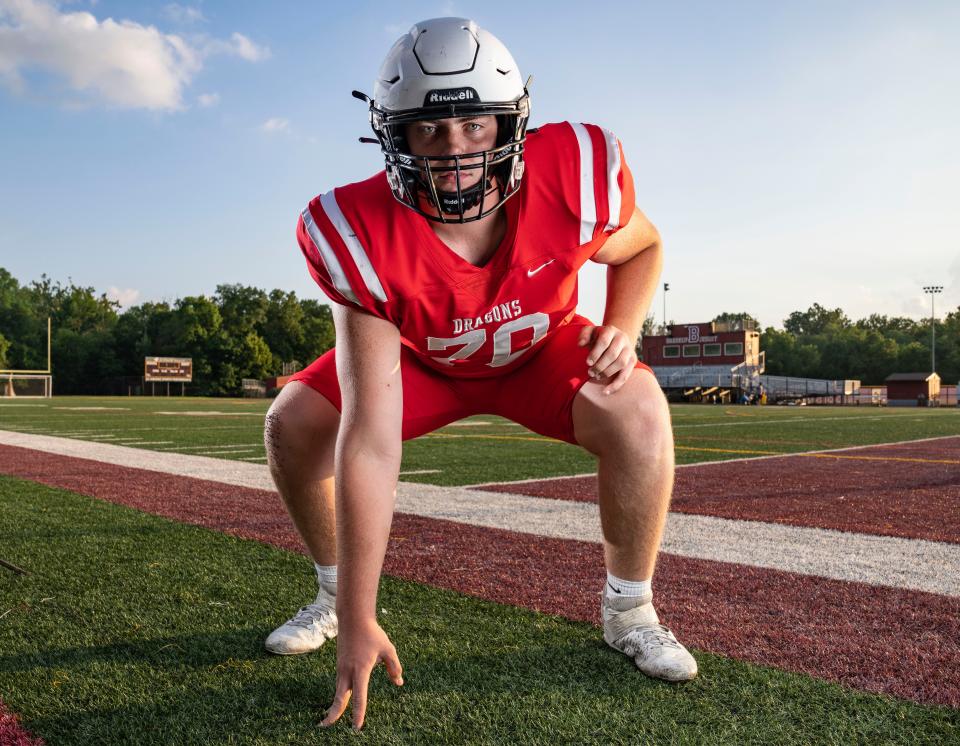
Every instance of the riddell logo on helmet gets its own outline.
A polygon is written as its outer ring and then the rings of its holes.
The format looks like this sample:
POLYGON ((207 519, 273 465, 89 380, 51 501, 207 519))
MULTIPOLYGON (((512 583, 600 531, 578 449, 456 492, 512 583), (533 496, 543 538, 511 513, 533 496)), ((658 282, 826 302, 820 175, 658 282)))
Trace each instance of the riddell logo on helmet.
POLYGON ((424 101, 424 106, 453 103, 469 102, 481 100, 478 94, 472 87, 466 87, 462 88, 430 90, 427 94, 424 101))

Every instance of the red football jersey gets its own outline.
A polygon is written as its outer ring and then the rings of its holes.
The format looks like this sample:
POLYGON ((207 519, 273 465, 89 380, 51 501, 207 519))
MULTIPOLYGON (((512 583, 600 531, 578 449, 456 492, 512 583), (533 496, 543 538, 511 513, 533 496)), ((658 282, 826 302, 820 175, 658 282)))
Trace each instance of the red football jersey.
POLYGON ((346 185, 314 198, 302 213, 297 228, 298 241, 312 276, 331 300, 391 321, 400 329, 402 341, 427 365, 453 376, 474 377, 497 375, 523 364, 525 353, 573 317, 577 302, 578 269, 598 251, 608 236, 625 226, 634 211, 634 186, 617 137, 596 125, 563 123, 544 125, 528 135, 524 151, 525 171, 519 191, 501 208, 507 211, 508 227, 504 240, 484 267, 472 265, 445 245, 432 230, 430 221, 393 199, 384 171, 362 182, 346 185))

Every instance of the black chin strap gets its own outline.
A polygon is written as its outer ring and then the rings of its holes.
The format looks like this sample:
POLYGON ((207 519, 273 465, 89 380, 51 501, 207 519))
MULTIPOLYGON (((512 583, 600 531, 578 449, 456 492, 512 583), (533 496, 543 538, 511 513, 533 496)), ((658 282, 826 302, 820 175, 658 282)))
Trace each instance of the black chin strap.
POLYGON ((443 192, 438 190, 437 194, 440 203, 438 207, 443 214, 462 215, 479 204, 483 195, 491 185, 492 179, 485 185, 479 182, 472 187, 461 191, 459 197, 457 192, 443 192))

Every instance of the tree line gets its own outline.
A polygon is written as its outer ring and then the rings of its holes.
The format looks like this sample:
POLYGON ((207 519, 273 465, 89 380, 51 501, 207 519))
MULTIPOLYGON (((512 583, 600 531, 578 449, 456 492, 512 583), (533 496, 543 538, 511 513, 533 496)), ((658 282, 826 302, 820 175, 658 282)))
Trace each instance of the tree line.
MULTIPOLYGON (((313 299, 300 299, 292 292, 275 289, 270 292, 237 284, 218 285, 213 296, 188 296, 171 303, 148 302, 120 311, 120 305, 93 288, 55 281, 46 276, 22 286, 8 271, 0 267, 0 369, 43 369, 46 365, 46 318, 52 318, 52 362, 57 394, 127 393, 123 382, 142 375, 146 356, 192 357, 193 381, 187 391, 202 396, 240 396, 242 378, 264 379, 281 373, 283 362, 296 361, 306 365, 334 345, 335 335, 330 306, 313 299)), ((792 312, 780 328, 766 327, 760 334, 769 374, 832 379, 858 379, 867 384, 880 383, 893 372, 924 372, 930 369, 930 321, 877 315, 852 322, 840 308, 828 309, 814 303, 808 310, 792 312)), ((936 322, 937 371, 945 383, 960 381, 960 311, 958 307, 936 322)), ((749 313, 724 312, 713 320, 754 319, 749 313)), ((643 331, 652 332, 652 318, 647 321, 643 331)))
POLYGON ((189 357, 193 359, 193 382, 187 386, 190 393, 209 396, 240 396, 242 378, 262 379, 280 374, 283 361, 309 363, 334 345, 334 329, 330 307, 313 299, 300 299, 292 292, 226 284, 218 286, 213 296, 188 296, 171 303, 148 302, 120 311, 120 305, 93 288, 55 281, 46 276, 22 286, 8 271, 0 267, 0 369, 45 369, 47 317, 52 318, 52 363, 55 391, 59 394, 127 393, 126 381, 143 374, 145 356, 189 357))
MULTIPOLYGON (((782 329, 767 327, 761 331, 760 348, 766 354, 766 370, 768 374, 837 380, 850 379, 860 380, 864 384, 881 384, 888 375, 897 372, 931 372, 931 323, 929 318, 921 320, 875 314, 853 322, 840 308, 829 309, 815 303, 809 309, 792 313, 784 320, 782 329)), ((960 378, 960 306, 935 321, 937 372, 944 383, 957 383, 960 378)), ((747 313, 722 313, 713 320, 718 321, 753 317, 747 313)))

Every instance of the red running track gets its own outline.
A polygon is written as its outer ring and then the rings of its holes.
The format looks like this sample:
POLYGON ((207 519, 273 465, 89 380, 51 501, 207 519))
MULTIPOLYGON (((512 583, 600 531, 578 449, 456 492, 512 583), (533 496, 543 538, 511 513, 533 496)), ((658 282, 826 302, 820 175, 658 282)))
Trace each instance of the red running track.
MULTIPOLYGON (((687 644, 700 649, 924 703, 960 707, 960 599, 920 592, 878 587, 733 564, 706 561, 661 554, 657 575, 657 604, 663 618, 687 644)), ((605 575, 600 545, 540 537, 400 514, 394 520, 384 571, 404 579, 599 625, 598 601, 605 575)), ((302 547, 275 493, 135 469, 0 445, 0 472, 299 552, 302 547)), ((277 609, 278 621, 289 610, 277 609)))
MULTIPOLYGON (((898 537, 960 543, 960 437, 918 443, 868 447, 829 454, 791 456, 691 466, 678 469, 671 510, 677 512, 898 537)), ((483 490, 570 500, 597 502, 597 479, 593 476, 476 487, 483 490)))
POLYGON ((46 746, 44 741, 29 734, 22 726, 15 715, 8 710, 2 700, 0 700, 0 746, 46 746))

